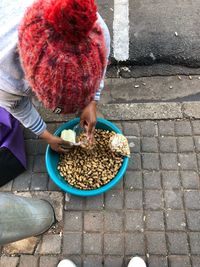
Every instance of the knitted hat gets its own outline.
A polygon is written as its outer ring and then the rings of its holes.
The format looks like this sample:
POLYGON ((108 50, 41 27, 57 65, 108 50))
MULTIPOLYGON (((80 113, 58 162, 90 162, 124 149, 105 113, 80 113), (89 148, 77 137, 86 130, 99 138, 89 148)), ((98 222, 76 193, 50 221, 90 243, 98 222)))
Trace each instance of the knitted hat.
POLYGON ((106 64, 106 50, 104 36, 101 27, 97 22, 96 7, 94 0, 37 0, 27 11, 23 19, 19 28, 19 51, 22 64, 26 77, 32 89, 47 108, 54 110, 59 108, 62 113, 71 113, 82 110, 93 98, 100 84, 106 64))

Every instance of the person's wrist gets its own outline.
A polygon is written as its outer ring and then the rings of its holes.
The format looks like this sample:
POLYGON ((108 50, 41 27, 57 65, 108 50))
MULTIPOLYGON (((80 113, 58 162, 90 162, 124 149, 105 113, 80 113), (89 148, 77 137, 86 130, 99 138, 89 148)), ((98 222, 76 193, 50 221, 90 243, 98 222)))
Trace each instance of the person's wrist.
POLYGON ((38 137, 44 140, 48 143, 51 138, 52 138, 52 134, 47 130, 46 130, 38 137))

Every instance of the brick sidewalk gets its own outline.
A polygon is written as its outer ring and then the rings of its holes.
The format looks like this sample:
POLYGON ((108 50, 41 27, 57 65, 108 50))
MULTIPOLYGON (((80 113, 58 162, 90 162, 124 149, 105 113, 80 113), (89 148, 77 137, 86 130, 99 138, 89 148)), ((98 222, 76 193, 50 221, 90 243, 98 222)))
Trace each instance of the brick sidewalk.
MULTIPOLYGON (((192 121, 188 120, 168 121, 147 121, 121 122, 117 123, 129 140, 132 152, 129 168, 123 180, 112 190, 101 196, 90 198, 81 198, 65 195, 49 180, 45 167, 44 157, 45 145, 42 141, 35 139, 33 135, 25 131, 27 149, 29 161, 28 171, 0 190, 4 191, 13 192, 17 194, 48 199, 54 205, 59 222, 55 227, 42 236, 29 239, 26 246, 20 246, 20 242, 3 247, 0 263, 0 267, 55 267, 59 260, 66 257, 74 260, 77 266, 90 267, 119 267, 126 266, 131 256, 137 254, 142 256, 148 263, 149 267, 200 267, 200 189, 199 185, 200 157, 200 120, 192 121)), ((57 124, 49 124, 52 131, 57 128, 57 124)))

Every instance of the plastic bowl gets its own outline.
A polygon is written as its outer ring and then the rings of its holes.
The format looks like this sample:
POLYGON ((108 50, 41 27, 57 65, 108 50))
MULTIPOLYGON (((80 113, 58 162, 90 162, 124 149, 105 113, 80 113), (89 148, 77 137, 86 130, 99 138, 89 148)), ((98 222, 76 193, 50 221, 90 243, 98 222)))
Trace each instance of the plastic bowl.
MULTIPOLYGON (((109 190, 113 187, 121 180, 125 173, 128 166, 129 158, 125 156, 121 167, 119 170, 118 174, 107 184, 97 189, 89 190, 84 190, 78 189, 72 186, 65 181, 60 175, 57 169, 58 164, 59 160, 59 154, 53 151, 48 145, 46 150, 46 154, 45 158, 46 162, 46 166, 48 173, 50 177, 56 185, 64 191, 71 194, 84 197, 91 196, 93 196, 101 194, 109 190)), ((121 133, 121 130, 112 123, 104 119, 98 117, 97 121, 96 128, 106 130, 113 131, 117 133, 121 133)), ((66 123, 62 124, 56 131, 54 134, 59 137, 63 129, 73 129, 73 127, 79 123, 80 119, 76 117, 76 119, 71 120, 66 123)))

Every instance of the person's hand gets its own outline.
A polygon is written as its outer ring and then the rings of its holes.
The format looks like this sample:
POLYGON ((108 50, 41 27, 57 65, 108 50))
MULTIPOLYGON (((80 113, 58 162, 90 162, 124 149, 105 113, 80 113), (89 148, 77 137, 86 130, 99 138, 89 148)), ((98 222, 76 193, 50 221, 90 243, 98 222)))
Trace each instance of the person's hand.
POLYGON ((49 132, 46 130, 40 135, 40 139, 41 138, 47 142, 50 146, 52 149, 53 150, 59 153, 65 153, 73 146, 70 143, 70 142, 65 141, 59 137, 53 135, 49 132))
POLYGON ((80 123, 81 127, 83 127, 86 131, 87 136, 89 143, 93 144, 94 133, 96 122, 96 101, 92 101, 84 108, 80 117, 80 123))

